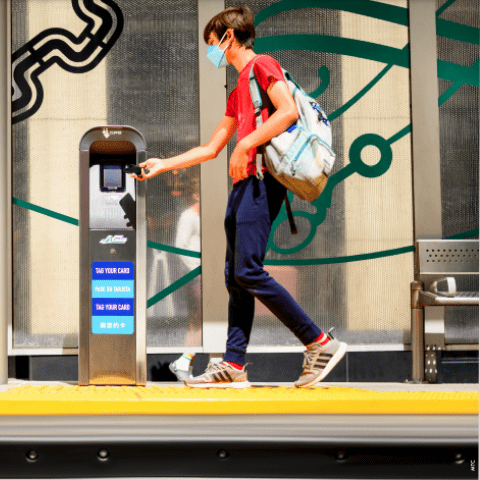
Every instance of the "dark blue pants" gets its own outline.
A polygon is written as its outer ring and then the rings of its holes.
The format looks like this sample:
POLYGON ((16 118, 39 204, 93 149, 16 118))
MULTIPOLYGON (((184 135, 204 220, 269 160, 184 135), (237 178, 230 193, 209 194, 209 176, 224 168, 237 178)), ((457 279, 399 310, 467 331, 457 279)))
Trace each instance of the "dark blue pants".
POLYGON ((258 180, 255 176, 251 176, 235 185, 229 197, 225 222, 227 246, 225 276, 229 297, 228 322, 228 338, 224 360, 245 365, 245 355, 254 317, 254 298, 258 299, 291 330, 304 345, 308 345, 320 335, 321 331, 287 291, 264 270, 263 265, 272 224, 279 212, 286 193, 286 189, 267 172, 263 181, 258 180))

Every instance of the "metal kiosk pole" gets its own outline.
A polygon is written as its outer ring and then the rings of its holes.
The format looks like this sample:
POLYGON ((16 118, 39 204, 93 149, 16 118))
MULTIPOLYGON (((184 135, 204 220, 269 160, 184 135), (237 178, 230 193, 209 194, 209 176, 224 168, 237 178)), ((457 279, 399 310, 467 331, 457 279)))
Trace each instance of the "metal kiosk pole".
POLYGON ((142 134, 130 126, 99 126, 86 131, 80 142, 80 308, 79 345, 79 385, 146 385, 146 185, 131 178, 125 170, 130 165, 137 165, 146 160, 146 142, 142 134))

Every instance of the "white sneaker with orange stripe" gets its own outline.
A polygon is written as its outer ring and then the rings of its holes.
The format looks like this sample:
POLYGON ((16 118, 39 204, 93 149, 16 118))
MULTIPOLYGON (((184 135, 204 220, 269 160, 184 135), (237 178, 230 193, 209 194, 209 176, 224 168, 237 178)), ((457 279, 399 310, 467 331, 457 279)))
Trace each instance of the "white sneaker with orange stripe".
POLYGON ((308 346, 304 354, 303 371, 299 378, 295 383, 295 387, 306 387, 311 386, 323 380, 332 370, 338 363, 345 354, 347 350, 347 344, 334 338, 332 334, 328 332, 329 341, 323 345, 318 342, 314 342, 308 346))
POLYGON ((184 382, 186 386, 198 388, 246 388, 250 387, 245 368, 245 366, 241 371, 224 362, 220 363, 209 363, 209 364, 206 370, 202 375, 188 379, 184 382))

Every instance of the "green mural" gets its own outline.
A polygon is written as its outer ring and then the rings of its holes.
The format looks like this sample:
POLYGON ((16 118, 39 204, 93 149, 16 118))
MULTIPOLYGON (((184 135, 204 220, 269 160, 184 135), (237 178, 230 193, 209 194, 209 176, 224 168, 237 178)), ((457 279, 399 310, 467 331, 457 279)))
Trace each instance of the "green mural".
MULTIPOLYGON (((350 147, 349 154, 350 164, 331 176, 324 191, 318 199, 311 204, 317 209, 314 214, 299 210, 293 212, 294 216, 305 218, 309 222, 310 231, 307 237, 298 245, 292 248, 281 248, 274 243, 274 233, 281 223, 287 220, 286 208, 282 209, 274 224, 269 242, 269 248, 278 253, 286 255, 296 253, 307 247, 315 237, 317 229, 323 222, 331 205, 333 189, 352 174, 357 173, 362 176, 372 178, 383 175, 390 167, 392 160, 392 144, 411 132, 411 124, 406 126, 387 140, 376 134, 365 134, 355 140, 350 147), (372 166, 364 163, 361 158, 361 150, 368 146, 374 146, 380 151, 381 157, 377 164, 372 166)), ((378 83, 394 65, 409 69, 409 44, 399 49, 352 39, 323 35, 278 35, 256 39, 255 52, 260 53, 285 50, 305 50, 351 56, 386 63, 385 68, 367 85, 344 105, 327 116, 331 123, 354 105, 378 83)), ((255 21, 256 25, 279 13, 303 8, 325 8, 351 12, 401 25, 408 26, 408 12, 406 8, 379 3, 368 0, 358 0, 354 2, 347 0, 282 0, 271 5, 256 15, 255 21)), ((480 59, 468 67, 438 60, 438 77, 455 83, 439 98, 439 105, 444 104, 463 84, 479 86, 480 59)), ((479 30, 437 18, 437 34, 444 37, 478 45, 480 41, 479 30)), ((309 94, 316 99, 329 87, 330 75, 326 66, 322 66, 318 73, 322 83, 319 88, 309 94)), ((437 11, 437 17, 455 1, 451 0, 437 11)), ((404 253, 403 249, 398 249, 398 253, 404 253)), ((315 263, 312 258, 311 264, 315 263)))
MULTIPOLYGON (((296 209, 292 215, 306 219, 310 227, 307 237, 298 245, 292 248, 280 248, 274 241, 274 231, 288 218, 284 206, 274 224, 268 247, 275 252, 285 255, 296 253, 307 247, 315 237, 318 228, 327 217, 335 187, 352 175, 356 174, 368 178, 377 178, 386 173, 393 162, 392 145, 411 132, 411 125, 407 125, 388 139, 373 133, 364 134, 355 139, 349 147, 348 156, 349 163, 330 177, 325 189, 319 198, 311 204, 314 208, 314 213, 296 209), (374 166, 363 163, 361 153, 366 146, 374 146, 380 153, 380 159, 374 166)), ((353 39, 324 35, 300 35, 279 35, 257 38, 255 46, 256 53, 290 50, 313 51, 355 57, 386 64, 384 68, 360 91, 336 110, 327 115, 332 123, 361 99, 395 66, 409 69, 409 44, 400 49, 353 39)), ((389 5, 370 0, 281 0, 269 6, 257 14, 255 20, 257 26, 274 15, 296 9, 319 8, 354 13, 408 27, 408 10, 402 7, 389 5)), ((439 106, 446 102, 464 85, 479 87, 480 58, 471 65, 465 66, 438 60, 438 77, 453 83, 439 98, 439 106)), ((413 244, 400 248, 345 257, 328 258, 267 260, 266 265, 313 265, 352 262, 414 252, 413 244)), ((480 33, 479 29, 438 18, 448 8, 457 0, 447 0, 437 12, 437 36, 475 45, 480 45, 480 33)), ((202 273, 200 266, 193 270, 148 300, 147 307, 152 306, 202 273)), ((77 220, 13 197, 12 204, 79 226, 77 220)), ((320 86, 309 94, 316 99, 326 92, 330 85, 330 70, 324 65, 318 71, 320 86)), ((148 241, 148 247, 176 254, 200 258, 199 253, 148 241)), ((467 232, 461 233, 449 238, 466 238, 479 234, 478 228, 467 232)))

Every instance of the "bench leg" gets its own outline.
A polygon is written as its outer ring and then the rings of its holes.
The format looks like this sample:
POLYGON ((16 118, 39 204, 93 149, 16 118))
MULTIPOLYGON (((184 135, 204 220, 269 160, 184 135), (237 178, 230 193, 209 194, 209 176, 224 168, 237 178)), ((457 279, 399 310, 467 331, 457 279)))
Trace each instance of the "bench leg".
POLYGON ((423 383, 425 380, 425 345, 424 341, 425 337, 424 330, 424 309, 420 303, 419 297, 419 293, 423 288, 423 283, 415 281, 411 283, 411 292, 412 296, 411 309, 411 340, 412 362, 412 383, 423 383))

